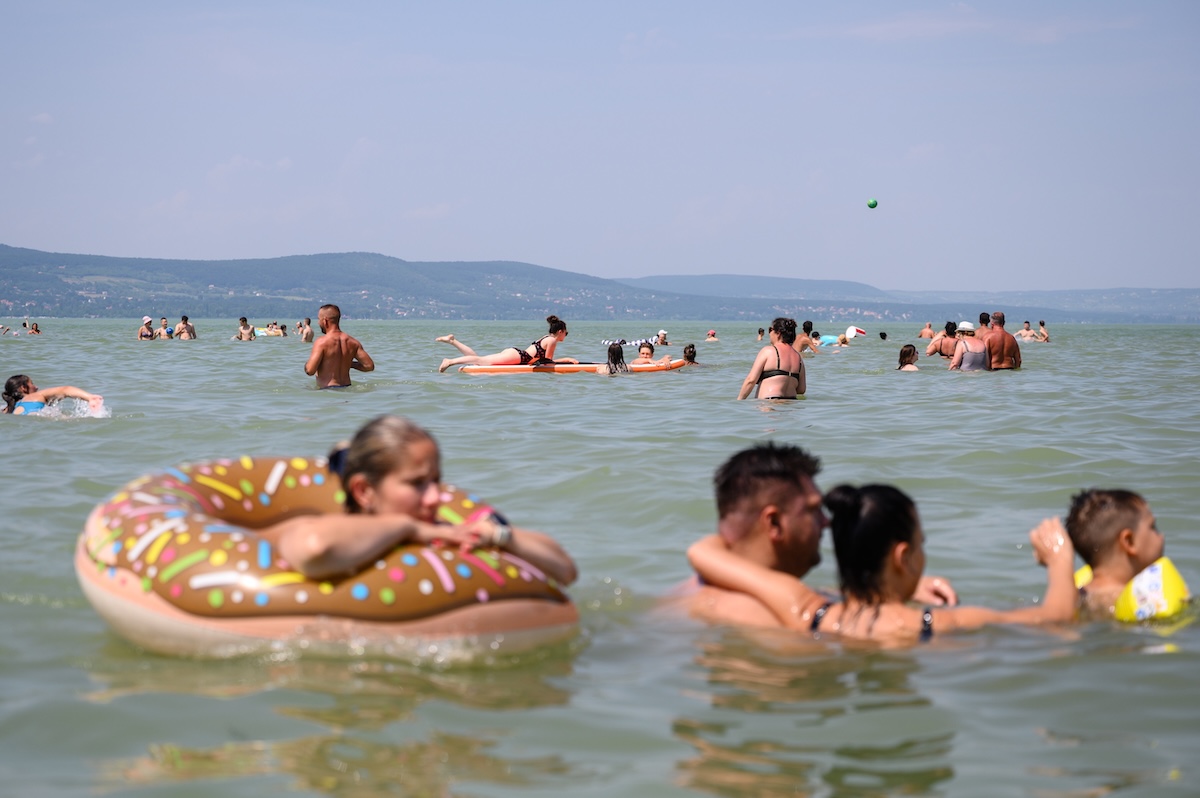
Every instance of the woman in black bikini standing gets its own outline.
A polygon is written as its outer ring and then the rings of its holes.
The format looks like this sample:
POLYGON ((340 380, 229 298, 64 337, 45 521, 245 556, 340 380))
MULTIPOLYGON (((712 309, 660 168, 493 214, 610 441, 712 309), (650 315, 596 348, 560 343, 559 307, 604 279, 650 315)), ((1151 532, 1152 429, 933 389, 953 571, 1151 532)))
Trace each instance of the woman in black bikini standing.
POLYGON ((524 348, 510 347, 491 355, 480 356, 471 348, 455 338, 453 334, 439 337, 435 341, 452 344, 463 353, 461 357, 444 359, 438 368, 440 373, 453 366, 460 365, 518 365, 535 364, 547 361, 569 363, 578 363, 578 359, 566 358, 555 360, 554 356, 556 347, 568 334, 565 322, 554 315, 546 317, 549 327, 548 333, 524 348))
POLYGON ((794 319, 780 317, 774 320, 769 329, 769 339, 772 343, 760 350, 742 386, 737 398, 741 400, 749 397, 757 385, 756 397, 762 399, 795 399, 806 392, 806 376, 802 358, 792 345, 796 338, 796 323, 794 319))

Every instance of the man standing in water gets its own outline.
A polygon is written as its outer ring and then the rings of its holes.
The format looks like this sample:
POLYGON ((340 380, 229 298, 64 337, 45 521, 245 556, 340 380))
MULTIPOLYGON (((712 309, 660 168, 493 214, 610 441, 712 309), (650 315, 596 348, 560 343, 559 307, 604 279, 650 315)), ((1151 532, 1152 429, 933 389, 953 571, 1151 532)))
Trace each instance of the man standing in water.
POLYGON ((299 323, 297 332, 300 336, 302 341, 306 343, 312 343, 315 335, 311 325, 311 317, 305 317, 303 322, 299 323))
POLYGON ((175 338, 181 340, 195 340, 197 337, 194 326, 190 323, 188 315, 183 315, 180 322, 175 329, 175 338))
POLYGON ((992 331, 985 341, 990 370, 1000 370, 1019 369, 1021 365, 1021 358, 1019 346, 1014 336, 1005 330, 1005 314, 1001 311, 997 311, 991 314, 992 331))
MULTIPOLYGON (((798 447, 767 442, 736 453, 719 467, 714 477, 718 515, 718 533, 703 538, 692 546, 721 546, 748 560, 801 579, 820 562, 820 538, 829 521, 822 508, 823 496, 813 481, 820 468, 819 460, 798 447)), ((780 627, 782 623, 766 606, 750 595, 692 579, 680 602, 692 616, 715 622, 757 626, 780 627)), ((938 577, 922 577, 913 600, 939 605, 957 603, 957 597, 947 581, 938 577)), ((795 612, 809 618, 828 598, 814 590, 795 612)))
POLYGON ((306 375, 316 375, 317 388, 347 387, 351 384, 349 370, 353 369, 365 372, 374 371, 374 363, 359 341, 340 330, 340 310, 337 305, 327 304, 321 307, 318 314, 318 324, 323 333, 322 337, 314 342, 310 356, 304 367, 306 375))

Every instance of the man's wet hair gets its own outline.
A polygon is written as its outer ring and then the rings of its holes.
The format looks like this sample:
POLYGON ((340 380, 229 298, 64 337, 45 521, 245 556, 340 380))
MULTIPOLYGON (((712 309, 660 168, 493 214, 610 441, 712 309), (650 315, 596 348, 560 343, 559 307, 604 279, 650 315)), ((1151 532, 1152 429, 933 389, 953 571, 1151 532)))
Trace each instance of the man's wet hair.
POLYGON ((724 517, 736 509, 746 500, 753 499, 764 503, 777 499, 782 491, 803 490, 803 478, 814 478, 820 470, 820 460, 798 446, 765 442, 736 453, 718 468, 713 478, 719 517, 724 517))

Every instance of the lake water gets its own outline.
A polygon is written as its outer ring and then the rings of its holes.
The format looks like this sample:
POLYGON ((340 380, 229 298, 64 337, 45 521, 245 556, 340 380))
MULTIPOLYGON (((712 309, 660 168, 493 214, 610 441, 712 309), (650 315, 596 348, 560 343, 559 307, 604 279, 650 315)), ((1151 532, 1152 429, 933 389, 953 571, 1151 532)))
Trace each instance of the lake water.
MULTIPOLYGON (((821 483, 894 481, 917 499, 928 538, 929 572, 952 577, 964 601, 994 606, 1027 604, 1042 594, 1045 573, 1033 564, 1025 535, 1040 518, 1063 513, 1073 492, 1088 486, 1124 486, 1146 494, 1166 535, 1168 553, 1195 590, 1199 585, 1200 327, 1052 326, 1053 344, 1025 344, 1022 372, 948 374, 941 359, 922 357, 920 373, 895 372, 897 352, 921 324, 873 326, 847 350, 810 357, 807 399, 773 406, 733 400, 756 351, 755 324, 719 326, 720 343, 703 343, 706 324, 669 322, 674 353, 696 341, 703 367, 658 374, 474 376, 435 370, 452 349, 432 338, 451 331, 483 352, 533 340, 543 324, 346 321, 378 363, 348 391, 317 391, 301 370, 309 348, 294 337, 233 343, 233 322, 197 320, 200 341, 138 343, 137 322, 44 319, 42 337, 0 337, 1 376, 27 372, 39 386, 74 384, 104 395, 111 417, 0 418, 5 463, 0 480, 0 624, 0 793, 11 795, 329 796, 702 795, 1192 796, 1200 792, 1200 623, 1173 632, 1098 622, 1057 632, 1002 627, 887 653, 784 633, 710 627, 657 610, 655 602, 688 575, 684 548, 715 525, 711 473, 733 451, 766 438, 801 444, 824 459, 821 483), (487 496, 517 523, 555 534, 576 558, 582 577, 570 590, 583 615, 578 639, 490 667, 286 656, 228 661, 180 660, 144 653, 110 633, 80 593, 71 564, 73 543, 90 508, 128 480, 184 461, 247 454, 322 454, 372 416, 385 412, 409 415, 439 437, 446 476, 487 496)), ((573 323, 559 355, 603 360, 603 338, 646 336, 660 324, 573 323)), ((829 541, 813 583, 835 584, 829 541)))

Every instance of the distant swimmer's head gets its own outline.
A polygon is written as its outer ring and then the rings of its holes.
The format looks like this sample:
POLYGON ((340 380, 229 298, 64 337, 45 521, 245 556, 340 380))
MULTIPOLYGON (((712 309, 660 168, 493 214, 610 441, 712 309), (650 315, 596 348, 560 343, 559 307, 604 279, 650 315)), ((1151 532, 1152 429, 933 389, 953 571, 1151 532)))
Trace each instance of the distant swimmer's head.
POLYGON ((148 316, 144 316, 142 320, 143 325, 144 324, 148 324, 152 323, 152 317, 148 316))
POLYGON ((957 332, 970 336, 974 336, 975 332, 975 328, 973 324, 967 321, 962 321, 957 326, 957 332))
POLYGON ((880 331, 879 334, 880 339, 886 341, 888 337, 887 333, 883 331, 880 331))
POLYGON ((182 315, 181 318, 181 322, 185 324, 188 323, 189 317, 186 315, 182 315))
POLYGON ((240 324, 245 325, 248 323, 247 317, 243 317, 245 316, 239 318, 239 320, 240 324))
POLYGON ((979 315, 979 327, 982 328, 986 327, 990 324, 991 320, 991 315, 986 312, 981 312, 979 315))
POLYGON ((654 350, 654 345, 648 342, 643 342, 639 348, 639 357, 649 358, 653 356, 654 350))
POLYGON ((329 455, 330 468, 340 475, 345 493, 347 512, 370 514, 402 513, 429 522, 434 520, 440 500, 440 455, 436 441, 430 433, 407 419, 392 415, 383 415, 376 418, 360 428, 350 442, 335 448, 329 455))
POLYGON ((917 350, 915 346, 911 344, 906 344, 901 347, 899 354, 899 364, 898 368, 902 368, 907 365, 916 364, 918 357, 917 350))
POLYGON ((696 355, 696 348, 694 344, 688 343, 683 350, 683 357, 686 362, 691 363, 695 363, 696 355))
POLYGON ((625 365, 622 342, 615 342, 608 347, 608 361, 609 365, 625 365))
POLYGON ((947 336, 955 336, 957 329, 957 324, 951 321, 947 321, 945 324, 945 332, 947 336))

